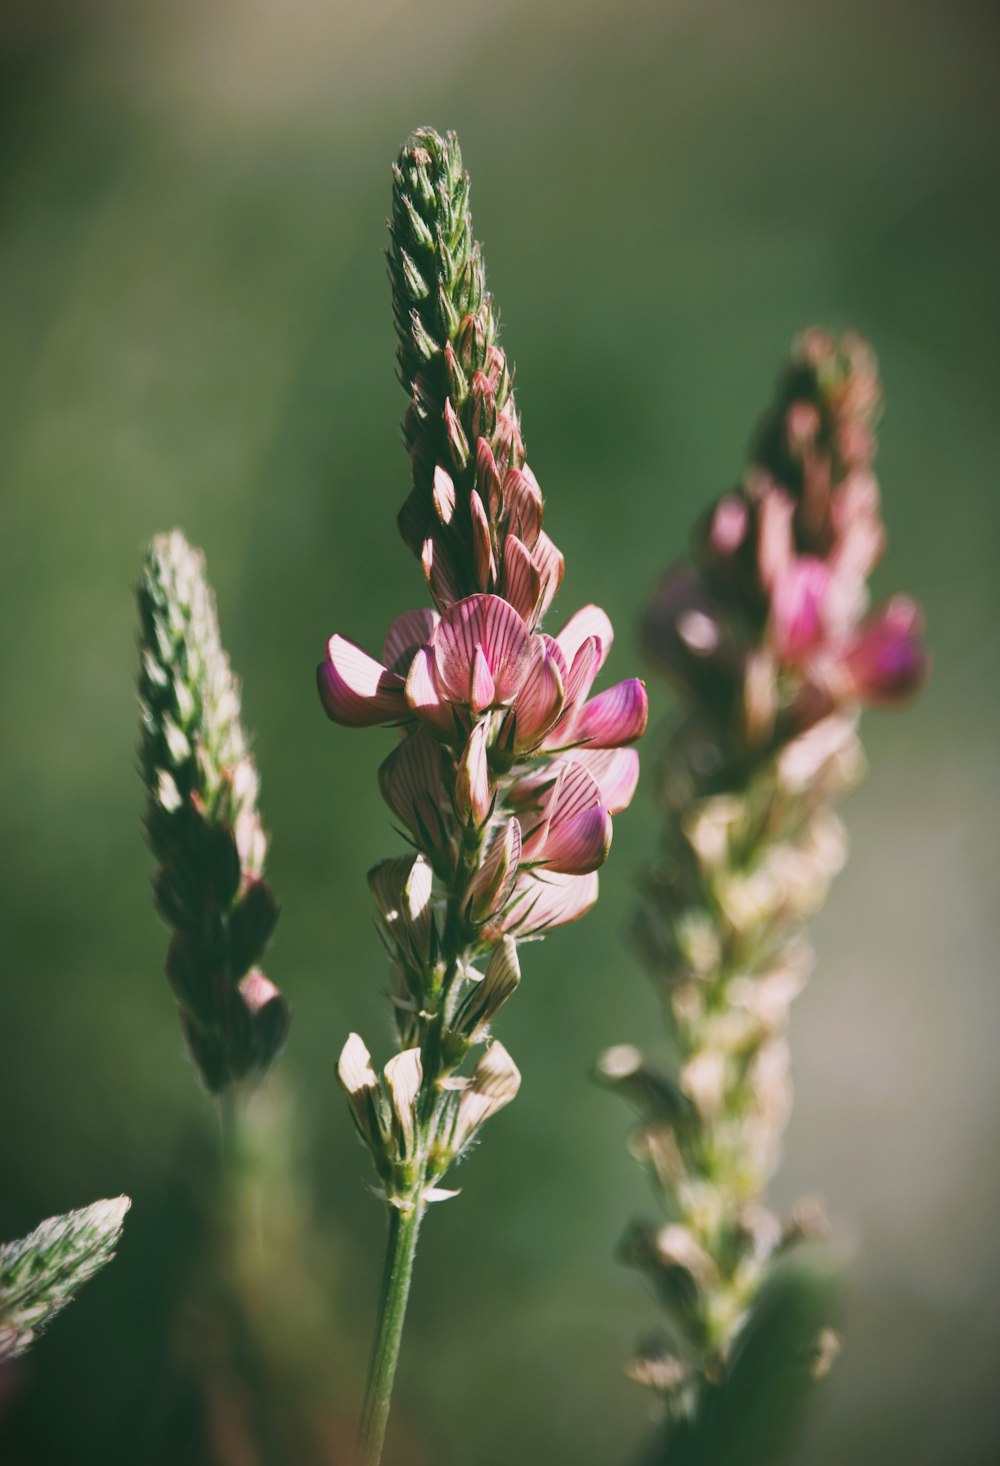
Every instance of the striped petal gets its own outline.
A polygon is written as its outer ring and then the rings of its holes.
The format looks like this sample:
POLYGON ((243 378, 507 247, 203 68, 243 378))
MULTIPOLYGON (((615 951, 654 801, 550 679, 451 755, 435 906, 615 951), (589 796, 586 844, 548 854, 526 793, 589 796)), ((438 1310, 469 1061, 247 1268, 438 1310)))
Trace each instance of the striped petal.
POLYGON ((543 747, 550 750, 568 745, 578 739, 576 728, 580 706, 588 694, 597 674, 600 652, 597 640, 594 636, 587 636, 577 650, 565 681, 565 694, 562 715, 546 737, 543 747))
POLYGON ((470 696, 476 696, 476 711, 509 704, 520 689, 529 666, 530 634, 516 610, 500 597, 489 595, 467 597, 449 607, 435 631, 432 644, 438 682, 444 694, 457 704, 470 704, 470 696), (489 689, 485 680, 486 671, 494 686, 488 702, 482 700, 489 689))
POLYGON ((614 748, 636 741, 645 731, 648 719, 648 702, 644 684, 638 679, 629 679, 613 686, 586 703, 578 714, 573 731, 573 741, 596 748, 614 748))
POLYGON ((598 784, 602 804, 613 814, 619 813, 630 804, 636 789, 639 773, 639 754, 634 748, 588 748, 575 748, 571 756, 573 761, 583 763, 598 784))
POLYGON ((536 622, 543 618, 562 582, 564 571, 564 557, 549 536, 542 530, 532 551, 532 559, 541 576, 541 589, 536 622))
POLYGON ((580 647, 589 636, 594 638, 598 647, 597 672, 603 667, 612 646, 614 635, 610 620, 604 611, 595 605, 587 605, 575 613, 556 637, 568 664, 572 664, 580 647))
POLYGON ((403 679, 369 656, 359 646, 335 634, 327 644, 327 658, 319 667, 317 673, 318 688, 324 708, 331 720, 345 726, 358 727, 389 723, 406 716, 407 710, 403 692, 403 679))
POLYGON ((524 875, 518 885, 509 920, 505 924, 508 930, 522 937, 536 935, 580 918, 590 910, 597 900, 600 880, 595 872, 582 875, 566 875, 553 872, 539 872, 524 875))
POLYGON ((507 535, 504 547, 503 570, 503 596, 518 612, 529 626, 533 624, 541 592, 541 576, 524 544, 515 535, 507 535))
POLYGON ((610 813, 605 807, 585 810, 551 825, 546 835, 542 863, 548 869, 561 873, 582 875, 598 869, 608 858, 612 839, 612 821, 610 813))
POLYGON ((445 818, 445 803, 441 765, 443 750, 439 741, 426 727, 418 726, 402 740, 378 768, 379 789, 389 807, 424 847, 430 850, 443 850, 449 847, 450 837, 445 818))
POLYGON ((534 547, 541 529, 543 510, 542 494, 531 470, 511 468, 505 474, 502 487, 502 495, 506 513, 506 526, 509 532, 515 534, 530 550, 534 547))
POLYGON ((541 816, 525 837, 523 848, 524 858, 540 862, 546 858, 550 839, 561 824, 572 819, 577 815, 601 807, 600 789, 593 777, 583 765, 572 760, 558 760, 548 773, 556 775, 547 793, 543 796, 541 816))
POLYGON ((421 563, 429 589, 435 602, 441 609, 445 609, 458 599, 458 578, 452 557, 441 541, 433 536, 429 536, 424 542, 421 557, 421 563))
POLYGON ((534 638, 537 654, 515 702, 516 719, 515 752, 521 754, 537 746, 543 736, 558 718, 564 702, 563 680, 555 657, 549 653, 541 643, 541 638, 534 638))
POLYGON ((470 494, 470 511, 473 557, 477 582, 484 591, 496 580, 496 564, 492 549, 489 522, 481 499, 478 493, 473 489, 470 494))
POLYGON ((428 643, 440 618, 437 612, 429 608, 420 608, 402 613, 392 624, 387 632, 383 648, 383 661, 387 667, 405 676, 416 650, 428 643))
POLYGON ((518 820, 512 817, 494 833, 488 845, 481 865, 470 885, 470 912, 473 920, 481 922, 502 909, 511 895, 517 876, 522 849, 521 830, 518 820))

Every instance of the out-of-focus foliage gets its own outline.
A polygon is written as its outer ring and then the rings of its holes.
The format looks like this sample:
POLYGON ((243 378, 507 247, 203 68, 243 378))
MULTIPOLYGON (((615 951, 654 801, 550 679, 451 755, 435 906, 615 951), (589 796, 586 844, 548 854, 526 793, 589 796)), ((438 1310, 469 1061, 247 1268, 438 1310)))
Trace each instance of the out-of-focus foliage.
MULTIPOLYGON (((805 323, 853 324, 876 344, 889 401, 879 459, 895 584, 921 597, 932 633, 935 677, 907 722, 871 721, 869 786, 847 807, 853 855, 815 932, 819 966, 793 1026, 795 1113, 776 1203, 822 1188, 849 1267, 844 1354, 815 1395, 792 1459, 810 1466, 987 1464, 996 1458, 1000 1190, 994 1157, 998 833, 996 575, 998 141, 992 8, 970 0, 798 6, 792 0, 454 4, 196 3, 11 0, 0 20, 0 607, 3 613, 0 827, 3 853, 2 1106, 0 1236, 18 1236, 80 1196, 130 1193, 136 1201, 118 1259, 3 1382, 0 1458, 17 1466, 199 1462, 189 1438, 161 1428, 179 1377, 196 1356, 175 1325, 210 1245, 216 1136, 177 1035, 139 829, 132 584, 148 536, 175 523, 206 550, 263 784, 283 915, 267 968, 296 1014, 279 1070, 299 1095, 309 1213, 330 1251, 318 1276, 342 1340, 327 1376, 331 1413, 350 1416, 358 1394, 383 1241, 332 1069, 344 1033, 387 1024, 364 873, 386 848, 370 740, 332 740, 312 683, 324 636, 350 606, 352 636, 375 645, 391 615, 422 600, 420 569, 390 528, 408 487, 384 258, 392 157, 416 124, 457 128, 475 182, 477 221, 516 358, 528 449, 571 572, 554 614, 595 598, 622 628, 608 675, 632 666, 624 629, 697 514, 734 474, 776 358, 805 323)), ((646 1033, 656 1011, 620 939, 633 898, 627 879, 654 851, 655 819, 640 794, 619 828, 599 914, 532 953, 533 977, 504 1024, 524 1088, 424 1240, 389 1446, 393 1463, 546 1461, 598 1466, 634 1459, 647 1432, 647 1398, 619 1372, 650 1307, 612 1257, 623 1219, 646 1203, 622 1140, 628 1121, 585 1077, 602 1044, 646 1033)))

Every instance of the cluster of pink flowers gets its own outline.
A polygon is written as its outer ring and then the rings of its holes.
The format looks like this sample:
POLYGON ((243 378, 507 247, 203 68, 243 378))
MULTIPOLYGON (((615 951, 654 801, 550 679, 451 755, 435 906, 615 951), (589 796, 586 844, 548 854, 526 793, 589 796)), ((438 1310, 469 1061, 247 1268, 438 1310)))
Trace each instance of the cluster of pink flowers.
POLYGON ((907 596, 896 596, 870 612, 867 582, 885 547, 878 484, 872 469, 880 390, 873 356, 863 340, 811 331, 800 340, 774 412, 765 422, 754 448, 753 464, 740 489, 722 497, 711 511, 692 562, 669 569, 645 617, 645 642, 650 655, 681 684, 734 723, 757 746, 784 742, 844 705, 892 705, 909 697, 922 684, 927 668, 919 607, 907 596))
POLYGON ((611 816, 629 804, 638 778, 638 755, 630 746, 645 730, 648 703, 642 682, 632 678, 591 697, 592 686, 610 651, 613 634, 607 615, 595 606, 584 607, 553 637, 536 628, 549 590, 539 590, 540 575, 521 554, 522 539, 510 533, 504 562, 512 599, 482 592, 449 603, 438 585, 443 611, 424 609, 405 612, 389 628, 380 662, 337 634, 331 638, 317 677, 324 707, 332 720, 347 726, 396 725, 402 738, 379 772, 383 795, 444 880, 452 878, 462 857, 462 829, 476 830, 483 844, 482 862, 469 878, 471 909, 490 935, 536 933, 583 915, 598 896, 596 870, 607 857, 612 835, 611 816), (526 567, 524 575, 512 575, 511 566, 526 567))

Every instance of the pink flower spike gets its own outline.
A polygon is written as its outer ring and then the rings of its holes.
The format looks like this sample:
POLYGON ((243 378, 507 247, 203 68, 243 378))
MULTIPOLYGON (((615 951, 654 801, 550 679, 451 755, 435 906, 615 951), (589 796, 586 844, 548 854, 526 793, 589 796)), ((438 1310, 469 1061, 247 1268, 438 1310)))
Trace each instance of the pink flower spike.
POLYGON ((855 697, 868 704, 887 707, 902 703, 920 688, 929 670, 929 657, 922 643, 923 617, 917 604, 908 596, 896 596, 872 615, 846 650, 843 661, 855 697))
POLYGON ((773 587, 771 605, 772 630, 775 649, 780 660, 794 662, 812 650, 824 636, 824 606, 831 584, 830 568, 815 556, 802 556, 792 561, 777 577, 773 587))
POLYGON ((487 750, 488 719, 474 725, 457 767, 454 800, 455 813, 464 824, 472 824, 477 828, 482 828, 489 816, 492 806, 487 750))
POLYGON ((498 596, 478 595, 466 598, 448 608, 436 630, 432 642, 437 680, 444 695, 455 703, 473 706, 477 713, 490 706, 510 705, 519 690, 529 669, 530 633, 514 608, 498 596))
POLYGON ((434 670, 434 657, 430 647, 421 647, 413 658, 405 683, 405 700, 413 712, 444 734, 449 737, 454 732, 454 718, 450 707, 440 696, 434 670))
POLYGON ((403 679, 366 654, 359 646, 335 634, 327 644, 327 658, 317 669, 318 688, 324 708, 331 720, 345 726, 358 727, 389 723, 406 716, 407 710, 403 692, 403 679))
POLYGON ((392 624, 387 632, 383 648, 383 661, 388 668, 405 676, 417 649, 428 643, 440 618, 437 612, 428 607, 403 612, 392 624))
POLYGON ((528 626, 533 624, 541 593, 541 576, 525 546, 515 535, 508 535, 505 542, 503 563, 504 569, 503 596, 518 612, 528 626))
POLYGON ((515 707, 516 715, 515 752, 521 754, 536 747, 558 717, 564 704, 564 685, 556 659, 541 643, 541 638, 535 637, 534 642, 539 648, 539 652, 516 699, 515 707))
POLYGON ((550 929, 579 919, 592 908, 598 898, 599 878, 595 872, 580 876, 559 874, 554 872, 524 873, 518 882, 509 919, 504 926, 522 938, 541 934, 550 929))
POLYGON ((577 653, 586 638, 593 637, 597 645, 597 657, 594 675, 603 667, 611 648, 614 637, 612 624, 604 611, 595 605, 587 605, 576 612, 557 635, 556 639, 566 659, 568 665, 572 666, 577 653))
POLYGON ((645 731, 648 719, 648 702, 644 684, 638 679, 629 679, 613 686, 586 703, 577 717, 573 731, 573 741, 596 748, 612 748, 635 742, 645 731))
POLYGON ((581 763, 590 773, 598 785, 601 801, 613 816, 628 807, 634 795, 639 775, 639 754, 634 748, 577 748, 569 756, 572 761, 581 763))

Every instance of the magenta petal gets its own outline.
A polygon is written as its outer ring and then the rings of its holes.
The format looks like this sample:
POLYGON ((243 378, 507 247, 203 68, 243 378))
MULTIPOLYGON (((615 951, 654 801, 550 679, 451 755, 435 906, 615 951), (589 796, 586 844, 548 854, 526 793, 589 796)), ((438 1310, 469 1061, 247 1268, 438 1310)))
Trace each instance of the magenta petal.
POLYGON ((575 613, 556 637, 568 664, 572 665, 580 647, 588 637, 593 637, 597 644, 597 658, 595 674, 603 667, 612 646, 614 633, 610 620, 604 611, 595 605, 587 605, 575 613))
POLYGON ((481 827, 489 816, 492 805, 486 741, 488 730, 488 719, 475 724, 457 767, 454 801, 456 814, 463 823, 481 827))
POLYGON ((369 656, 359 646, 335 634, 327 644, 327 660, 320 664, 317 675, 320 696, 327 714, 332 720, 345 726, 370 726, 390 722, 406 715, 406 704, 403 695, 403 679, 369 656))
POLYGON ((449 704, 441 698, 436 680, 433 653, 429 647, 422 647, 417 652, 412 661, 405 683, 405 700, 411 710, 447 736, 454 731, 454 718, 449 704))
POLYGON ((610 813, 605 807, 584 810, 552 826, 546 837, 542 862, 547 869, 567 874, 585 874, 595 870, 606 861, 610 850, 612 835, 612 821, 610 813))
POLYGON ((558 826, 579 814, 599 807, 601 803, 599 787, 590 772, 580 763, 569 759, 558 759, 545 772, 550 783, 542 785, 542 807, 540 815, 532 822, 530 816, 522 818, 522 825, 525 830, 524 857, 538 862, 546 858, 550 836, 558 826))
POLYGON ((392 624, 387 632, 383 648, 383 661, 387 667, 404 675, 408 669, 414 652, 429 641, 439 620, 438 613, 429 607, 403 612, 392 624))
POLYGON ((477 648, 495 686, 490 703, 479 703, 479 707, 509 704, 521 686, 528 668, 527 660, 530 650, 530 634, 516 610, 500 597, 488 595, 466 597, 447 609, 434 635, 433 646, 437 677, 443 691, 454 703, 467 704, 469 699, 477 648))
POLYGON ((611 748, 634 742, 645 732, 648 719, 648 701, 644 685, 639 679, 629 679, 613 686, 586 703, 578 714, 573 730, 573 741, 596 748, 611 748))
POLYGON ((580 876, 558 874, 554 872, 540 872, 523 875, 518 883, 509 919, 505 924, 506 928, 524 938, 578 919, 591 909, 598 897, 599 883, 596 872, 580 876))
POLYGON ((558 718, 564 699, 563 681, 555 658, 539 644, 539 653, 515 701, 516 723, 515 751, 519 754, 536 747, 543 736, 558 718))
POLYGON ((602 804, 613 814, 619 813, 630 804, 636 789, 639 773, 639 754, 634 748, 580 748, 572 750, 571 759, 583 764, 589 771, 599 787, 602 804))
POLYGON ((561 584, 564 572, 564 558, 550 537, 542 530, 532 551, 532 560, 539 572, 541 580, 540 598, 536 616, 536 624, 544 616, 561 584))
POLYGON ((848 647, 844 656, 844 667, 849 677, 853 695, 867 703, 878 706, 890 706, 903 701, 920 688, 927 674, 930 660, 921 640, 923 617, 918 605, 908 596, 896 596, 872 615, 848 647))
POLYGON ((541 589, 541 577, 527 549, 515 535, 508 535, 504 546, 503 569, 503 596, 518 612, 528 626, 533 624, 541 589))
POLYGON ((771 616, 774 647, 780 659, 794 661, 808 653, 823 638, 823 611, 831 580, 829 567, 815 556, 803 556, 791 561, 776 577, 772 591, 771 616))
POLYGON ((581 704, 588 694, 597 674, 599 650, 596 638, 587 636, 576 652, 565 680, 565 693, 562 715, 548 734, 543 745, 546 749, 555 749, 577 741, 576 725, 581 704))

